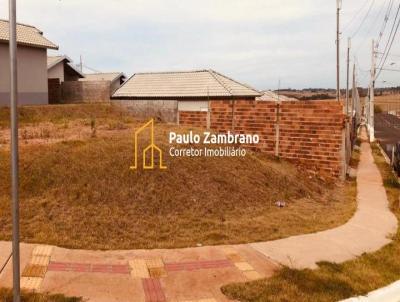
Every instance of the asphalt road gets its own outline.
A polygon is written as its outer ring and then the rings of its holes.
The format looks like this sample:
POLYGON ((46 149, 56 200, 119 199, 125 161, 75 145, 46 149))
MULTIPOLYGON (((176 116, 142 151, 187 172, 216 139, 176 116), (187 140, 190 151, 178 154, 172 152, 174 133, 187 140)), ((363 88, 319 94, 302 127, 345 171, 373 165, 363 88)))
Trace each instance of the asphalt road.
POLYGON ((376 139, 380 141, 381 145, 389 157, 391 157, 391 151, 392 145, 400 140, 400 118, 390 114, 386 113, 375 114, 375 135, 376 139))

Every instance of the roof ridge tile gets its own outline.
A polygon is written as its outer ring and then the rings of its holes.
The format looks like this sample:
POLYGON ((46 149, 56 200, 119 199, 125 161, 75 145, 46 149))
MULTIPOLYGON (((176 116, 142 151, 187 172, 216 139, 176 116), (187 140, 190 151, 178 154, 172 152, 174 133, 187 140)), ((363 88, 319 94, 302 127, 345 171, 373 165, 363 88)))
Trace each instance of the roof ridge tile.
POLYGON ((113 98, 123 97, 142 98, 171 98, 194 97, 256 97, 261 96, 261 93, 247 85, 235 81, 211 69, 206 70, 184 71, 170 71, 146 73, 135 73, 114 93, 113 98))

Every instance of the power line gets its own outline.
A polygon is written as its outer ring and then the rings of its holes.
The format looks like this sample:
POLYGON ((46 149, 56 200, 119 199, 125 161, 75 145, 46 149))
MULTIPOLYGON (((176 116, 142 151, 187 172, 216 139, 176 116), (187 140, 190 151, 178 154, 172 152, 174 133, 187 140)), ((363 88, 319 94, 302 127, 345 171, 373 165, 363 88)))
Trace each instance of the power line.
POLYGON ((358 16, 368 3, 371 0, 368 0, 364 2, 362 6, 358 9, 356 13, 348 23, 343 27, 342 31, 344 31, 356 20, 358 16))
POLYGON ((380 42, 382 38, 388 22, 392 8, 393 8, 394 0, 390 0, 388 8, 385 15, 384 22, 379 33, 379 36, 377 42, 377 47, 379 47, 380 42))
MULTIPOLYGON (((389 57, 393 57, 400 58, 400 55, 394 54, 389 54, 389 57)), ((382 55, 386 55, 382 52, 376 52, 376 54, 384 56, 382 55)))
MULTIPOLYGON (((389 36, 383 52, 384 57, 386 54, 387 48, 390 42, 391 36, 392 38, 393 31, 395 27, 398 16, 400 9, 400 3, 396 13, 395 18, 393 22, 393 23, 389 36)), ((378 65, 380 65, 382 61, 382 58, 380 62, 378 65)))
POLYGON ((101 73, 101 71, 95 69, 88 66, 84 64, 82 64, 82 66, 91 71, 97 73, 101 73))
POLYGON ((373 0, 371 3, 367 12, 363 19, 358 28, 351 36, 351 38, 353 38, 358 34, 367 18, 368 18, 369 15, 375 2, 375 0, 373 0))
MULTIPOLYGON (((381 8, 376 16, 376 17, 369 28, 365 35, 367 36, 359 43, 357 48, 356 49, 355 53, 357 54, 362 46, 366 41, 369 37, 368 36, 373 29, 377 23, 377 22, 380 18, 381 15, 384 10, 385 6, 385 2, 384 1, 381 7, 381 8)), ((390 3, 394 0, 390 0, 388 8, 390 7, 390 3)), ((387 12, 384 19, 386 20, 386 18, 387 12)))
MULTIPOLYGON (((373 23, 370 24, 373 26, 370 26, 369 30, 368 30, 366 35, 370 35, 369 34, 375 26, 376 25, 378 20, 379 20, 382 13, 384 10, 385 6, 384 4, 386 3, 383 3, 381 7, 381 8, 376 16, 376 17, 373 23)), ((393 0, 389 0, 391 1, 393 0)), ((385 17, 384 19, 386 19, 385 17)), ((390 5, 390 2, 389 3, 390 5)), ((385 15, 386 17, 386 14, 385 15)))
POLYGON ((389 38, 385 47, 384 56, 385 57, 382 57, 379 65, 377 66, 381 66, 378 68, 380 69, 376 78, 377 79, 381 73, 384 66, 386 62, 388 57, 399 28, 400 24, 400 17, 398 21, 397 21, 400 9, 400 3, 399 5, 394 22, 390 33, 389 38), (393 36, 392 35, 392 34, 395 27, 396 26, 393 36), (391 36, 392 38, 390 42, 390 40, 391 36), (396 20, 397 22, 397 27, 396 24, 396 20))
POLYGON ((379 70, 387 71, 396 72, 400 72, 400 69, 392 69, 386 68, 382 68, 379 70))

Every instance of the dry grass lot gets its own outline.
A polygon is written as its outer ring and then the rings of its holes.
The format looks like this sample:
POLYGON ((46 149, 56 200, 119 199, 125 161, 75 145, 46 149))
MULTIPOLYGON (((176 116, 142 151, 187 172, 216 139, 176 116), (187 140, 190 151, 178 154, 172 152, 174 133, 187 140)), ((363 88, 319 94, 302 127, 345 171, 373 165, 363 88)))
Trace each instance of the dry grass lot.
MULTIPOLYGON (((21 302, 79 302, 83 301, 83 299, 76 297, 66 297, 63 295, 55 295, 45 294, 33 293, 23 292, 21 296, 21 302)), ((12 302, 13 300, 12 290, 0 288, 0 301, 3 302, 12 302)))
MULTIPOLYGON (((271 278, 243 284, 233 284, 223 287, 222 291, 230 298, 240 301, 253 302, 280 302, 287 301, 306 302, 310 301, 329 302, 337 301, 354 296, 364 295, 371 291, 394 282, 400 278, 400 229, 395 236, 393 242, 389 244, 377 252, 364 255, 354 260, 339 264, 324 262, 319 265, 319 269, 313 270, 307 269, 299 270, 284 268, 271 278)), ((391 209, 399 220, 400 216, 400 187, 377 147, 373 147, 373 153, 376 163, 381 172, 391 209)))
MULTIPOLYGON (((343 185, 329 184, 308 175, 286 162, 275 160, 261 154, 251 154, 243 158, 176 158, 166 157, 167 170, 133 171, 129 169, 133 158, 133 132, 141 123, 120 110, 108 105, 73 105, 23 108, 21 115, 22 128, 21 133, 22 144, 20 160, 21 184, 21 224, 22 240, 26 242, 44 243, 73 248, 100 249, 166 248, 233 243, 240 243, 267 240, 326 229, 342 224, 350 218, 355 209, 355 183, 343 185), (287 207, 279 208, 273 204, 279 200, 287 201, 287 207), (25 130, 29 133, 39 133, 22 137, 25 130), (42 136, 41 128, 48 129, 42 136)), ((3 128, 3 144, 0 148, 0 190, 0 240, 11 240, 9 161, 6 112, 1 112, 3 128)), ((169 131, 178 129, 175 125, 156 124, 156 143, 167 153, 169 146, 167 140, 169 131)))
POLYGON ((377 96, 375 98, 375 106, 377 106, 380 110, 385 112, 392 111, 396 111, 400 112, 400 94, 389 94, 391 95, 377 96))

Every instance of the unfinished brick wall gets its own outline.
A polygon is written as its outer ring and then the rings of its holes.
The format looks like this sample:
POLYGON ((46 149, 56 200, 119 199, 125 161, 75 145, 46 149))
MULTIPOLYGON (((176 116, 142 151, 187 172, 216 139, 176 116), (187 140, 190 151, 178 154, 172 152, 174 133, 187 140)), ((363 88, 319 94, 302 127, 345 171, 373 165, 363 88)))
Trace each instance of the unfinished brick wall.
POLYGON ((342 168, 342 157, 341 153, 342 139, 342 131, 344 127, 344 117, 342 104, 335 101, 301 101, 297 102, 285 102, 281 104, 280 134, 279 145, 279 155, 283 158, 298 162, 310 169, 330 176, 339 177, 342 168))
MULTIPOLYGON (((260 141, 256 149, 261 151, 270 153, 274 150, 275 140, 275 111, 276 105, 272 102, 260 102, 245 100, 236 100, 232 106, 232 101, 211 101, 211 129, 212 129, 218 132, 235 131, 235 133, 250 134, 259 134, 260 138, 260 141), (232 115, 235 118, 232 120, 232 115)), ((254 146, 247 146, 254 149, 254 146)))
POLYGON ((62 83, 62 103, 81 103, 104 102, 110 102, 110 81, 66 81, 62 83))
MULTIPOLYGON (((211 101, 211 129, 221 132, 232 130, 236 133, 260 134, 260 143, 255 146, 248 146, 253 149, 275 155, 278 112, 279 112, 279 135, 278 152, 279 156, 303 166, 308 170, 317 172, 322 175, 335 178, 340 176, 342 168, 341 148, 342 144, 342 132, 344 125, 344 116, 342 112, 342 104, 334 101, 297 101, 283 102, 279 105, 275 102, 250 101, 246 100, 238 100, 234 101, 211 101)), ((205 127, 202 124, 197 126, 205 127)))
POLYGON ((195 111, 179 111, 179 125, 186 126, 188 126, 195 125, 199 127, 206 128, 207 126, 207 112, 195 111))

